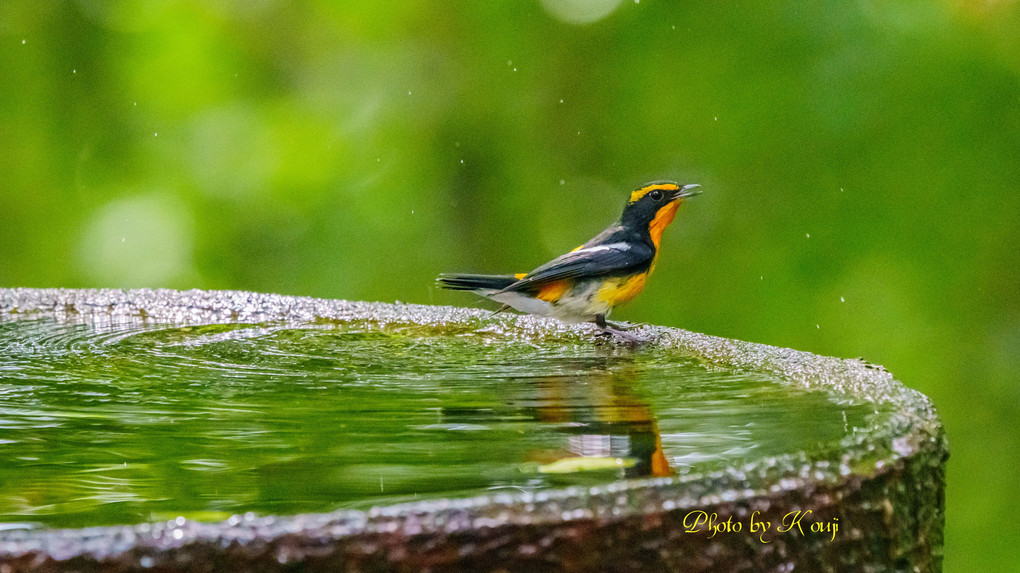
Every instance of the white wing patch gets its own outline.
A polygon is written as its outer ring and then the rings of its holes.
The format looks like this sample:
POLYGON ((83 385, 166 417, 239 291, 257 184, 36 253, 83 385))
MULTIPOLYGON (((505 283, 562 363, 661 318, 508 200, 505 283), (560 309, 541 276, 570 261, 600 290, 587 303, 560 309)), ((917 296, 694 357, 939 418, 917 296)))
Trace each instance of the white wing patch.
POLYGON ((614 250, 619 251, 627 251, 632 248, 629 244, 622 242, 618 242, 616 243, 606 244, 583 248, 573 252, 573 254, 592 253, 602 251, 614 250))

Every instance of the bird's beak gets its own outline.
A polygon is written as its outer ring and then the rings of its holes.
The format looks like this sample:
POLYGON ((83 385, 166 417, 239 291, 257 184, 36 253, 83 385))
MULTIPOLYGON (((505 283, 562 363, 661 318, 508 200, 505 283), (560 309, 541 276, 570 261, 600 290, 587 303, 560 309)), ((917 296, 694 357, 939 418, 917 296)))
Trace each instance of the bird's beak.
POLYGON ((690 197, 701 193, 700 185, 696 184, 689 184, 683 186, 672 193, 671 200, 675 200, 690 197))

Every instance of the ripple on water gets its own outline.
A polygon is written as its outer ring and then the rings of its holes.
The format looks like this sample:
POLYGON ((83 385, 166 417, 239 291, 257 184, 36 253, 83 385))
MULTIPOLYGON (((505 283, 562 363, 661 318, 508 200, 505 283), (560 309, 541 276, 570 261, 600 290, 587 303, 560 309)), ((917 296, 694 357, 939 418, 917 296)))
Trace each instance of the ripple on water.
POLYGON ((790 452, 830 450, 869 422, 875 408, 858 406, 824 393, 796 390, 772 378, 707 366, 677 353, 585 344, 536 345, 483 332, 444 337, 409 328, 335 323, 236 323, 184 326, 128 318, 92 319, 88 321, 24 318, 0 322, 0 425, 5 463, 0 465, 0 514, 6 522, 74 526, 143 521, 162 515, 218 516, 238 512, 293 513, 432 496, 499 490, 529 490, 555 485, 707 470, 729 463, 790 452))

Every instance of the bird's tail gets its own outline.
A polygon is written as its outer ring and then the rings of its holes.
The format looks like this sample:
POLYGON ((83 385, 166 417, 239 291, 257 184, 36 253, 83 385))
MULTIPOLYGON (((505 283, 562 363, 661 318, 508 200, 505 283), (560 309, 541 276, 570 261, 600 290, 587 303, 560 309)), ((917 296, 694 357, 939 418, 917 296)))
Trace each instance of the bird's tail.
POLYGON ((442 273, 437 279, 437 283, 441 288, 453 290, 465 290, 469 291, 480 290, 500 290, 516 282, 520 278, 515 275, 484 275, 470 274, 442 273))

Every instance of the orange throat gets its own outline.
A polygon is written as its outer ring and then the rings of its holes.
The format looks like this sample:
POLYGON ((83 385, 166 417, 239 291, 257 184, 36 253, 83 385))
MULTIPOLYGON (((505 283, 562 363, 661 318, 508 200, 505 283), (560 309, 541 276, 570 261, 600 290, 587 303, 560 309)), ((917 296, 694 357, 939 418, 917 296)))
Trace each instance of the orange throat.
POLYGON ((673 220, 679 206, 680 201, 674 201, 659 209, 655 216, 649 225, 649 233, 656 250, 658 250, 662 234, 665 229, 673 220))

